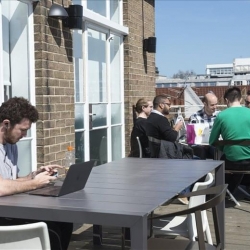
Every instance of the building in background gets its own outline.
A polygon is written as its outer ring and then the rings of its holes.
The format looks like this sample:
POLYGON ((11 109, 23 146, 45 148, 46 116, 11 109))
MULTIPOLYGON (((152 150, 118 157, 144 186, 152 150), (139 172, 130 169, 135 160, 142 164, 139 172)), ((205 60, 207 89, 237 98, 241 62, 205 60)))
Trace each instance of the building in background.
POLYGON ((219 86, 227 86, 234 85, 239 86, 246 85, 250 85, 250 58, 235 58, 232 64, 214 64, 206 65, 206 74, 202 75, 196 75, 188 76, 186 79, 168 78, 167 77, 158 75, 156 79, 156 88, 175 87, 183 87, 189 85, 192 87, 196 87, 219 86))
POLYGON ((53 3, 62 6, 62 0, 38 0, 0 0, 0 48, 0 103, 13 96, 22 96, 28 99, 38 108, 40 115, 40 121, 32 127, 27 136, 18 143, 19 153, 23 156, 19 166, 22 170, 21 175, 24 175, 34 168, 41 165, 56 163, 62 164, 67 146, 71 145, 75 148, 77 161, 86 161, 93 158, 99 164, 118 159, 127 155, 129 148, 129 139, 132 126, 132 105, 141 97, 152 99, 155 94, 155 54, 143 50, 143 40, 155 36, 154 0, 63 0, 65 9, 72 5, 82 5, 84 14, 80 18, 80 29, 74 29, 67 27, 65 20, 48 17, 49 11, 53 3))

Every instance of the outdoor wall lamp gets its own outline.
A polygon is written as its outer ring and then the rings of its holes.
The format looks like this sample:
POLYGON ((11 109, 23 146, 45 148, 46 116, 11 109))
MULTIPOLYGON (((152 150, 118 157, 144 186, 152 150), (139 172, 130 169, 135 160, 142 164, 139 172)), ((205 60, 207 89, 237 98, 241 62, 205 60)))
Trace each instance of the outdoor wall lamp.
POLYGON ((147 39, 143 39, 143 51, 146 51, 150 53, 156 53, 156 37, 148 37, 147 39))
POLYGON ((82 24, 83 10, 83 6, 81 5, 71 5, 67 8, 65 8, 68 14, 68 17, 64 19, 63 20, 63 25, 64 27, 68 27, 70 29, 82 29, 82 24))
POLYGON ((62 1, 62 6, 58 5, 59 4, 54 4, 53 0, 52 1, 52 5, 49 11, 48 16, 54 18, 60 19, 64 19, 68 17, 68 14, 64 7, 63 0, 62 1))

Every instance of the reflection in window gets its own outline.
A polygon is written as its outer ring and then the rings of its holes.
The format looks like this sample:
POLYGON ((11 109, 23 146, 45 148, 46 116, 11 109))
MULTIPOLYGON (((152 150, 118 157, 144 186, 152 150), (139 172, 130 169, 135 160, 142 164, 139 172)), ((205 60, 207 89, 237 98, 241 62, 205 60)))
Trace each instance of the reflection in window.
POLYGON ((106 0, 87 0, 87 7, 88 9, 93 11, 103 16, 106 16, 106 0))
POLYGON ((22 156, 20 161, 18 161, 18 167, 20 170, 20 172, 18 174, 19 177, 28 175, 31 171, 31 149, 30 151, 31 145, 31 140, 22 140, 17 143, 18 151, 18 155, 21 156, 22 156))
POLYGON ((75 151, 76 163, 84 162, 84 132, 76 132, 75 135, 75 151))
POLYGON ((103 164, 107 162, 107 129, 101 129, 99 130, 94 130, 90 132, 90 160, 95 160, 97 165, 103 164))
POLYGON ((110 72, 111 90, 110 88, 111 94, 111 102, 120 102, 121 98, 121 90, 120 71, 120 37, 114 35, 113 34, 112 39, 110 42, 110 72))
POLYGON ((84 104, 78 103, 76 103, 75 106, 75 129, 83 129, 84 127, 84 104))
POLYGON ((90 129, 97 127, 104 126, 108 125, 107 124, 107 105, 105 104, 90 104, 89 106, 90 122, 90 129))
POLYGON ((121 122, 121 104, 111 104, 111 123, 112 125, 116 124, 120 124, 121 122))
POLYGON ((93 30, 89 29, 88 32, 88 74, 89 96, 89 102, 106 102, 107 100, 106 91, 107 93, 106 86, 106 34, 93 30))
POLYGON ((110 20, 115 21, 113 22, 119 23, 120 16, 119 7, 119 0, 110 0, 110 20))
POLYGON ((82 39, 82 31, 76 31, 76 29, 73 33, 73 48, 74 66, 75 86, 75 102, 83 102, 84 100, 84 95, 83 72, 83 66, 82 39))
POLYGON ((22 96, 29 99, 29 74, 28 51, 28 47, 29 43, 28 38, 28 19, 29 13, 27 4, 17 1, 2 1, 2 26, 3 34, 2 38, 3 42, 3 66, 4 92, 4 99, 6 100, 13 96, 22 96), (22 83, 20 86, 20 82, 22 83))
POLYGON ((119 159, 123 158, 122 157, 121 152, 122 152, 121 135, 121 126, 116 126, 111 128, 112 130, 111 129, 112 137, 112 161, 119 159))

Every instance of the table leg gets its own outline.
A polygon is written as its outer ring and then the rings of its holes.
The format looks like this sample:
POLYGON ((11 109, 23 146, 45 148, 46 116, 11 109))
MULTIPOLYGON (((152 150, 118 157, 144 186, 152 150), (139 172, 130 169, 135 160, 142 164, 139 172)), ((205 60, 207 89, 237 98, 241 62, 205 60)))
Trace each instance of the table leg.
POLYGON ((100 225, 93 225, 93 244, 96 245, 102 245, 102 226, 100 225))
POLYGON ((140 219, 130 228, 131 230, 131 250, 147 250, 147 216, 145 216, 140 219))
MULTIPOLYGON (((221 248, 224 249, 225 249, 225 200, 219 204, 218 207, 218 214, 220 230, 221 238, 221 248)), ((215 183, 216 185, 220 185, 225 184, 225 177, 224 164, 223 162, 215 171, 215 183)))

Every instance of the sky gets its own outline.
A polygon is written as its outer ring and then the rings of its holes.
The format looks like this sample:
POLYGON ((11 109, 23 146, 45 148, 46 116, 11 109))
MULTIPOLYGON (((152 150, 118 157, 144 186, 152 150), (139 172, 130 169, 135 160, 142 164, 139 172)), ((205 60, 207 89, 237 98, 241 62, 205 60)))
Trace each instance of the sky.
POLYGON ((233 63, 234 58, 245 58, 250 57, 250 0, 246 1, 240 0, 199 0, 193 1, 187 0, 183 1, 175 0, 155 0, 155 19, 157 43, 156 50, 156 65, 160 74, 169 77, 181 70, 183 71, 192 70, 197 74, 205 74, 206 64, 220 64, 233 63))

